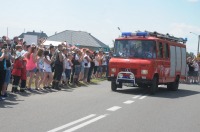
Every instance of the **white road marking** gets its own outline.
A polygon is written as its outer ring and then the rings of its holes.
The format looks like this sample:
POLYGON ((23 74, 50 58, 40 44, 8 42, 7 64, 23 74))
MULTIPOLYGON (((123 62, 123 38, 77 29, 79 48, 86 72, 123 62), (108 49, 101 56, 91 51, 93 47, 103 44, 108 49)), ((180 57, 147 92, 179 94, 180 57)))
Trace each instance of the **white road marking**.
POLYGON ((141 97, 141 95, 137 95, 133 97, 133 99, 137 99, 137 98, 141 97))
POLYGON ((92 114, 90 115, 77 120, 64 125, 56 128, 48 131, 49 132, 56 132, 63 129, 78 123, 91 118, 95 116, 96 116, 96 114, 92 114))
POLYGON ((99 116, 95 118, 81 124, 69 129, 64 131, 65 132, 72 132, 83 127, 88 125, 94 122, 106 117, 108 115, 102 115, 100 116, 99 116))
POLYGON ((115 111, 121 108, 122 107, 117 106, 113 106, 115 107, 112 107, 106 110, 111 111, 115 111))
POLYGON ((143 96, 138 99, 143 99, 147 97, 148 96, 143 96))
POLYGON ((134 102, 135 101, 129 100, 122 103, 126 104, 130 104, 134 102))

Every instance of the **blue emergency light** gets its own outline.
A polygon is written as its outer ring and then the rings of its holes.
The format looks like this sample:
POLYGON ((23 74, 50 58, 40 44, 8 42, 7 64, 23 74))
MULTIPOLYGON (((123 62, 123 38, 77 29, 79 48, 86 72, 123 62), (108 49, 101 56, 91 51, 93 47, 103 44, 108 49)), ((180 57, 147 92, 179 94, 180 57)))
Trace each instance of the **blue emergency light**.
POLYGON ((132 32, 122 32, 122 37, 132 36, 132 32))
POLYGON ((137 31, 136 36, 144 36, 142 37, 148 36, 148 32, 138 32, 137 31))
POLYGON ((189 39, 185 38, 184 41, 187 41, 189 39))
POLYGON ((187 42, 187 38, 179 38, 179 41, 183 42, 187 42))
POLYGON ((135 36, 143 36, 144 37, 149 35, 148 32, 139 32, 135 33, 129 32, 122 32, 122 37, 135 36))

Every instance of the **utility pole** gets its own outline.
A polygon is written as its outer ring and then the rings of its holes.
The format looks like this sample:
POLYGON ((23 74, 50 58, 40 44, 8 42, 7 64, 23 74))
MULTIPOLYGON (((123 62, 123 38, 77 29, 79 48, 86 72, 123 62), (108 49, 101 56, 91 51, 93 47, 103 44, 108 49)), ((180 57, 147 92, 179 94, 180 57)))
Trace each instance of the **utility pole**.
POLYGON ((7 28, 7 38, 8 36, 8 26, 7 28))
POLYGON ((199 55, 199 51, 200 39, 200 35, 198 35, 198 53, 199 55))

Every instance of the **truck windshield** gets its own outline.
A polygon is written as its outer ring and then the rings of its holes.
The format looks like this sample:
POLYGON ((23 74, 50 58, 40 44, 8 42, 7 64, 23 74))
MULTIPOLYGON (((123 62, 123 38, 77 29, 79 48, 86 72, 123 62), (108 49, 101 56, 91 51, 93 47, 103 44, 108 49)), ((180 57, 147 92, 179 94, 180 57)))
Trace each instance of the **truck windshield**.
POLYGON ((116 40, 115 43, 114 48, 114 52, 113 56, 116 57, 133 58, 147 58, 151 59, 156 58, 156 43, 155 41, 145 40, 116 40))

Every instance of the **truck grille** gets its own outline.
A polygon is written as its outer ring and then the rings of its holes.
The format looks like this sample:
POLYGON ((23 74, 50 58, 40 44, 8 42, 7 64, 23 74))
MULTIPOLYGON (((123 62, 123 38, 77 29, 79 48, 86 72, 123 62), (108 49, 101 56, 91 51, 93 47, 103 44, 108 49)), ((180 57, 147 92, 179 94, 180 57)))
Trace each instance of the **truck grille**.
POLYGON ((118 70, 123 71, 127 71, 127 70, 131 72, 135 75, 137 75, 137 69, 133 69, 125 68, 121 68, 118 70))

